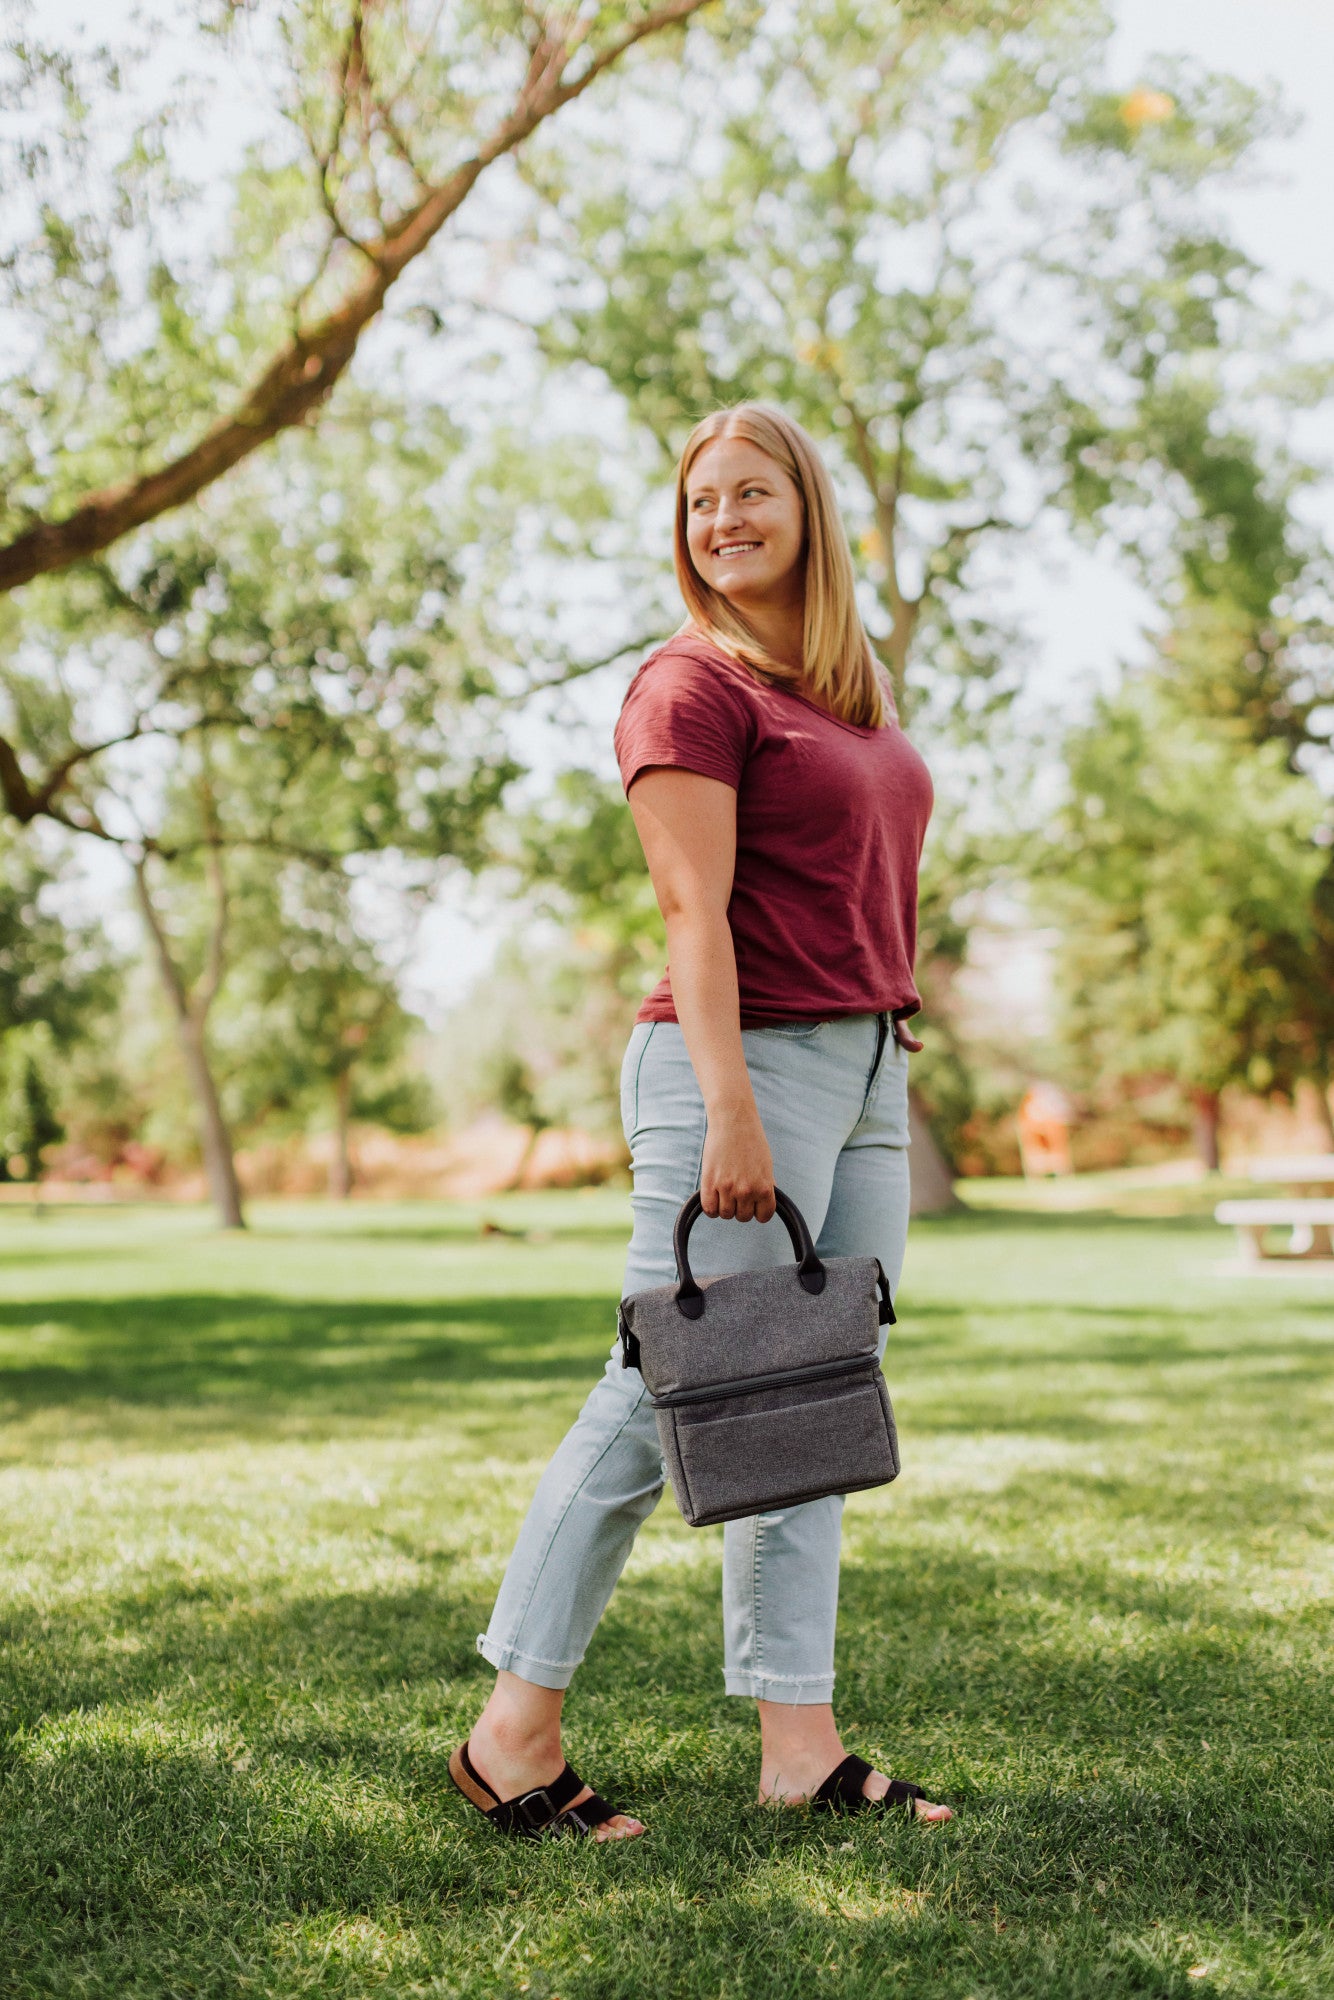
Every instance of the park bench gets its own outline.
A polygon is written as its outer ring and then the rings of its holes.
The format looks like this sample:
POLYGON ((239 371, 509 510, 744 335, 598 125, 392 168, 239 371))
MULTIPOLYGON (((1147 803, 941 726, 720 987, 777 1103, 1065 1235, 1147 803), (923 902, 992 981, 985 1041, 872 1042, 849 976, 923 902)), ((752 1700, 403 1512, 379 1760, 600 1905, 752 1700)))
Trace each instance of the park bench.
POLYGON ((1330 1239, 1334 1223, 1334 1198, 1280 1198, 1231 1200, 1220 1203, 1215 1210, 1216 1221, 1237 1229, 1241 1254, 1248 1263, 1268 1258, 1334 1259, 1334 1242, 1330 1239), (1284 1228, 1290 1232, 1287 1244, 1279 1250, 1267 1247, 1267 1232, 1284 1228))
POLYGON ((1236 1228, 1243 1259, 1249 1263, 1268 1258, 1334 1259, 1334 1153, 1251 1160, 1246 1171, 1253 1181, 1282 1184, 1286 1191, 1281 1197, 1224 1201, 1215 1210, 1216 1221, 1236 1228), (1268 1231, 1286 1228, 1289 1233, 1286 1245, 1268 1248, 1268 1231))

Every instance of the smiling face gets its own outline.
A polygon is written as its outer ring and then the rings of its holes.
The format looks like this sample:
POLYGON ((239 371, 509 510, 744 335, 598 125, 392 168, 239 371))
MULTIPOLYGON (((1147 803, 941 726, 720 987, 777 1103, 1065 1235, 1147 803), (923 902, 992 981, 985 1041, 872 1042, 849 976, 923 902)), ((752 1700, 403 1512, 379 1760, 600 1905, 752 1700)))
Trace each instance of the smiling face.
POLYGON ((745 439, 721 437, 706 445, 694 460, 686 479, 686 526, 689 555, 701 579, 739 609, 800 597, 803 590, 805 526, 801 497, 796 484, 768 454, 745 439))

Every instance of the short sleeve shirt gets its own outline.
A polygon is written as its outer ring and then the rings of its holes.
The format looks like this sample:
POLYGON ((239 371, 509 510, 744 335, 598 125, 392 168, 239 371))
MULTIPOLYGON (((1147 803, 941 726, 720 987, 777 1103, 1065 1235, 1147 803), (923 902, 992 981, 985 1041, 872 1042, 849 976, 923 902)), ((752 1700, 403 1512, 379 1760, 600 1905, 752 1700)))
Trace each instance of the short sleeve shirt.
MULTIPOLYGON (((728 914, 736 955, 743 1027, 880 1012, 906 1017, 921 1007, 914 981, 918 865, 933 798, 929 772, 896 721, 875 729, 846 723, 786 688, 761 681, 695 633, 679 634, 647 659, 631 683, 615 731, 615 746, 626 793, 644 771, 657 767, 682 768, 725 783, 737 792, 737 858, 728 914)), ((669 971, 640 1006, 640 1021, 675 1021, 669 971)))

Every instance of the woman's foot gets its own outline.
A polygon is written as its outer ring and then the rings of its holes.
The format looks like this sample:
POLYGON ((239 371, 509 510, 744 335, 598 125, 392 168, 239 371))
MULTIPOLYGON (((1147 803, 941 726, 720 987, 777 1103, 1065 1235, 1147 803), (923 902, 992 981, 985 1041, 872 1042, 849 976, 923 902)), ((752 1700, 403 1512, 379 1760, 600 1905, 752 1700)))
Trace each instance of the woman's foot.
MULTIPOLYGON (((561 1744, 560 1719, 564 1691, 540 1688, 504 1671, 498 1673, 496 1687, 469 1735, 469 1753, 476 1772, 503 1801, 552 1783, 566 1764, 561 1744)), ((593 1836, 598 1842, 640 1836, 646 1828, 630 1815, 618 1814, 594 1829, 593 1836)), ((573 1810, 593 1793, 587 1785, 569 1804, 573 1810)))
MULTIPOLYGON (((762 1758, 759 1791, 759 1803, 794 1805, 808 1802, 847 1755, 833 1719, 832 1707, 825 1705, 795 1705, 758 1702, 762 1736, 762 1758)), ((947 1821, 953 1816, 950 1807, 919 1799, 913 1801, 916 1818, 931 1822, 947 1821)), ((874 1769, 864 1782, 863 1793, 869 1800, 884 1798, 891 1781, 874 1769)))

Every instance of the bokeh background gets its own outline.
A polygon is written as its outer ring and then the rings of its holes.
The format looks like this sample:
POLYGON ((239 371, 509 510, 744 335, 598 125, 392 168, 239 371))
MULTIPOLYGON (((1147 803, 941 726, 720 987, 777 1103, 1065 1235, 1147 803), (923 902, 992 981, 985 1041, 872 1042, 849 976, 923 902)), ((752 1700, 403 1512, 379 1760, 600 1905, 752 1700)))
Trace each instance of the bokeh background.
POLYGON ((614 1082, 628 1022, 662 965, 662 933, 615 777, 610 731, 629 673, 680 620, 668 562, 670 464, 690 423, 717 402, 768 395, 807 422, 834 465, 859 565, 864 612, 940 791, 925 873, 916 1116, 923 1197, 946 1199, 949 1178, 1018 1174, 1024 1100, 1065 1135, 1033 1169, 1152 1168, 1178 1179, 1262 1155, 1334 1148, 1334 690, 1329 559, 1334 19, 1314 0, 1229 1, 710 5, 644 38, 483 170, 420 252, 377 264, 421 199, 470 162, 562 33, 601 53, 653 10, 337 4, 47 5, 7 8, 0 260, 0 540, 25 556, 0 604, 0 1192, 211 1198, 231 1223, 254 1194, 468 1195, 623 1174, 614 1082), (251 431, 231 466, 185 502, 116 515, 126 493, 240 410, 251 431), (329 377, 268 439, 246 397, 294 352, 329 377), (349 356, 330 364, 328 329, 378 270, 388 285, 349 356), (94 548, 53 533, 93 496, 110 526, 94 548))

